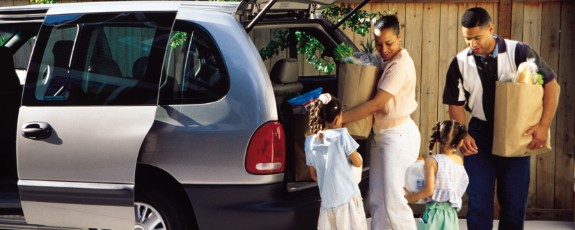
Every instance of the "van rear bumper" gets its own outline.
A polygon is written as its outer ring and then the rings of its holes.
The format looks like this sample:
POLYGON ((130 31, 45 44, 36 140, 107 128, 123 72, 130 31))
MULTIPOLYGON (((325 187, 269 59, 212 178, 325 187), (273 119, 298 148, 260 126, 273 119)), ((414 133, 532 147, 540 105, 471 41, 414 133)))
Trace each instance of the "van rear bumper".
POLYGON ((184 185, 185 190, 192 204, 198 225, 200 229, 317 229, 320 204, 320 197, 317 187, 294 193, 287 193, 282 183, 260 185, 184 185))

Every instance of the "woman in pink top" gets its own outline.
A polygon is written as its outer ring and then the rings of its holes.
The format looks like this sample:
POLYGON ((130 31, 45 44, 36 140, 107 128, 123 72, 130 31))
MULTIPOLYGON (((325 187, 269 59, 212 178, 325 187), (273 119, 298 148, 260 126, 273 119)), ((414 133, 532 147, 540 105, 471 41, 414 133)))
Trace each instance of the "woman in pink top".
POLYGON ((398 18, 394 15, 381 17, 374 25, 374 31, 376 48, 383 59, 384 71, 378 83, 376 96, 370 100, 343 114, 343 123, 349 122, 373 116, 374 120, 373 135, 370 154, 370 181, 369 196, 372 218, 371 229, 416 229, 413 213, 404 197, 405 175, 406 169, 415 162, 419 154, 420 140, 419 129, 411 119, 410 114, 414 112, 418 105, 415 99, 416 75, 414 63, 406 50, 401 47, 401 39, 398 18))

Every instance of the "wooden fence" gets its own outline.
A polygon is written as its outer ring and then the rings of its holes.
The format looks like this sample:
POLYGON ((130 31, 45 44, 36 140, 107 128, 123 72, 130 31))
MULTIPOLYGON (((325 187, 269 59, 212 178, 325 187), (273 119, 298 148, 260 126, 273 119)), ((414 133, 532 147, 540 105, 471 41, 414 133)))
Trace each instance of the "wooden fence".
MULTIPOLYGON (((421 152, 425 153, 432 126, 437 121, 448 119, 447 106, 442 104, 443 87, 448 66, 455 55, 466 47, 461 31, 460 19, 465 10, 471 7, 483 7, 490 13, 495 24, 495 32, 499 32, 499 24, 503 24, 505 31, 500 31, 503 37, 522 41, 530 45, 556 72, 561 89, 559 106, 552 126, 551 137, 553 148, 551 152, 532 157, 531 166, 531 181, 529 193, 528 214, 530 219, 557 219, 572 220, 574 185, 573 181, 574 171, 573 163, 575 126, 575 87, 575 47, 573 43, 575 27, 575 1, 491 1, 473 2, 451 1, 407 1, 397 0, 393 3, 377 2, 366 5, 363 9, 372 12, 395 9, 400 21, 404 46, 409 52, 415 63, 418 75, 417 96, 419 107, 412 117, 419 126, 422 138, 421 152)), ((345 31, 358 44, 366 39, 349 31, 345 31)))
MULTIPOLYGON (((530 45, 556 71, 561 89, 560 103, 552 127, 552 151, 532 158, 531 165, 531 181, 529 193, 528 219, 550 219, 573 220, 574 170, 573 162, 575 127, 575 46, 573 45, 575 26, 575 1, 562 1, 540 0, 526 1, 514 0, 479 0, 472 2, 457 0, 405 0, 381 1, 375 0, 362 9, 371 12, 395 9, 400 21, 403 46, 408 50, 415 63, 418 76, 417 93, 418 108, 412 117, 419 126, 422 138, 421 152, 425 153, 432 126, 437 121, 448 119, 447 108, 442 102, 443 87, 448 66, 454 56, 466 46, 461 33, 459 21, 465 10, 471 7, 484 7, 491 15, 495 24, 495 31, 504 37, 522 41, 530 45)), ((258 49, 266 45, 271 35, 269 31, 251 32, 258 49)), ((346 33, 358 45, 367 39, 346 29, 346 33)), ((0 5, 22 5, 29 4, 29 0, 17 0, 9 1, 3 0, 0 5)), ((319 74, 310 65, 304 65, 300 71, 302 75, 319 74)), ((279 58, 275 57, 265 63, 269 67, 279 58)), ((356 6, 357 2, 349 4, 356 6)))

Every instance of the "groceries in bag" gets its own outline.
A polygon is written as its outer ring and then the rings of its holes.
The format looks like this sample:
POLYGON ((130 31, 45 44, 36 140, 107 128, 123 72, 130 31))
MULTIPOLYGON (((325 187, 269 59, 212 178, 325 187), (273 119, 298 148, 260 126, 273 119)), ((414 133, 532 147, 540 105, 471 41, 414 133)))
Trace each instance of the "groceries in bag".
POLYGON ((538 68, 534 61, 536 60, 532 58, 530 58, 524 62, 519 65, 516 73, 512 80, 512 82, 517 83, 524 83, 538 85, 543 85, 543 80, 542 75, 538 73, 538 68))
MULTIPOLYGON (((382 63, 381 58, 377 55, 366 53, 354 53, 350 47, 344 44, 340 44, 335 51, 336 60, 340 62, 338 69, 338 97, 342 103, 343 111, 347 111, 371 99, 375 94, 376 90, 376 86, 382 71, 381 67, 382 63)), ((344 124, 353 138, 357 140, 367 139, 371 131, 373 123, 373 116, 368 117, 344 124)))
POLYGON ((496 87, 494 113, 494 124, 492 154, 504 157, 523 157, 545 153, 551 150, 551 142, 550 130, 546 130, 549 138, 543 148, 535 149, 530 149, 526 146, 532 141, 533 136, 524 136, 523 134, 530 128, 539 123, 543 112, 543 98, 544 94, 543 83, 543 78, 541 74, 537 73, 538 69, 534 59, 529 59, 519 65, 517 72, 513 75, 512 82, 508 82, 496 81, 496 87))
POLYGON ((319 87, 315 89, 299 96, 289 99, 288 102, 292 107, 293 114, 308 114, 311 107, 311 103, 321 95, 322 91, 322 87, 319 87))

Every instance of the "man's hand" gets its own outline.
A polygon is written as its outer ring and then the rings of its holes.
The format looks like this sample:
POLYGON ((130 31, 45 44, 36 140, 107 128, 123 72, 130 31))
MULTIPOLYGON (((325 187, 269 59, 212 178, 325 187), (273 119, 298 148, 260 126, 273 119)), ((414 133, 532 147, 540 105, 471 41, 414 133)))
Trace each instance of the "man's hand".
POLYGON ((473 155, 478 153, 478 148, 475 142, 474 138, 469 135, 467 135, 463 140, 463 144, 460 148, 461 153, 465 156, 473 155))
POLYGON ((533 137, 532 141, 526 146, 530 149, 539 149, 543 148, 546 144, 548 137, 548 129, 550 128, 539 124, 537 124, 526 131, 523 135, 525 136, 532 135, 533 137))

